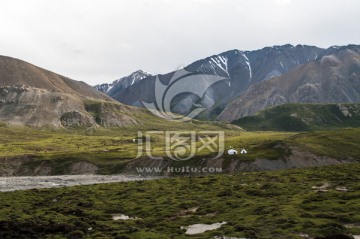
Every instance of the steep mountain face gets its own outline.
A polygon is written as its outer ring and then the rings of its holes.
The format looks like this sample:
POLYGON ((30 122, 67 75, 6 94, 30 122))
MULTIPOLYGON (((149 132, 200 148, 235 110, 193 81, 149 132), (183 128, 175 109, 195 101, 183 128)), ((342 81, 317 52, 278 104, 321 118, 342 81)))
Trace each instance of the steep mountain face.
POLYGON ((76 127, 97 127, 101 125, 105 127, 118 126, 125 126, 137 124, 141 122, 135 114, 141 110, 128 106, 125 106, 117 102, 107 95, 100 92, 83 82, 75 81, 65 77, 43 69, 23 61, 8 57, 0 56, 0 121, 12 125, 27 125, 37 127, 69 128, 76 127))
POLYGON ((319 130, 329 128, 352 127, 360 127, 360 104, 305 104, 294 103, 290 104, 286 104, 273 107, 259 112, 252 116, 247 116, 231 122, 247 130, 285 131, 296 131, 319 130))
POLYGON ((101 92, 105 93, 111 96, 112 97, 116 97, 117 94, 119 94, 125 89, 143 79, 149 76, 151 76, 151 74, 145 71, 139 70, 138 70, 127 76, 116 80, 111 83, 107 83, 98 85, 95 85, 94 88, 101 92))
POLYGON ((232 121, 241 117, 252 115, 261 110, 274 106, 287 103, 347 103, 360 102, 360 47, 355 45, 340 47, 331 47, 313 61, 300 65, 280 76, 269 79, 250 86, 248 90, 240 95, 237 99, 228 104, 218 118, 220 120, 228 120, 232 121))
MULTIPOLYGON (((198 74, 217 75, 225 78, 225 80, 216 83, 209 87, 201 98, 190 93, 184 93, 174 98, 172 106, 173 112, 183 114, 189 113, 195 104, 202 104, 207 110, 199 117, 205 119, 214 119, 222 110, 228 102, 237 97, 243 92, 247 90, 251 85, 268 79, 272 77, 281 75, 299 65, 313 60, 326 51, 316 47, 299 45, 295 47, 291 45, 268 47, 255 51, 248 51, 232 50, 197 61, 183 68, 190 72, 198 74)), ((130 105, 142 106, 142 102, 154 102, 154 88, 156 76, 149 76, 144 79, 121 85, 121 87, 114 87, 106 93, 120 102, 130 105)), ((163 84, 167 84, 176 72, 172 72, 167 74, 158 76, 160 80, 163 84)), ((201 79, 197 82, 194 82, 195 86, 201 79)))

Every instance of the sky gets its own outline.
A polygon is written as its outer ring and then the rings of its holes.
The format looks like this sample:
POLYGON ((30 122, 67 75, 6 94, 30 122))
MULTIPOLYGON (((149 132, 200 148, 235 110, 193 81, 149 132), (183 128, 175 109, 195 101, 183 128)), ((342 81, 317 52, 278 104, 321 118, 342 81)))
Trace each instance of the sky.
POLYGON ((166 73, 180 68, 200 59, 232 49, 247 50, 256 50, 267 46, 280 45, 289 43, 295 45, 300 44, 315 45, 323 48, 335 45, 360 44, 360 0, 153 0, 0 0, 0 55, 9 56, 23 60, 65 76, 93 85, 101 83, 108 83, 141 69, 154 74, 166 73))

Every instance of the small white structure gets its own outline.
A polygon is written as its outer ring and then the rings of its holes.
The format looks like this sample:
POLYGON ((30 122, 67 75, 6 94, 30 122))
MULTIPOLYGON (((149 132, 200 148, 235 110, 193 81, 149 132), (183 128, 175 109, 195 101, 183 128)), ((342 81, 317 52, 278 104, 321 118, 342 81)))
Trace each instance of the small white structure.
POLYGON ((229 156, 230 155, 238 154, 237 150, 231 149, 229 149, 228 152, 229 156))
POLYGON ((247 151, 244 149, 242 149, 241 152, 241 154, 247 154, 247 151))

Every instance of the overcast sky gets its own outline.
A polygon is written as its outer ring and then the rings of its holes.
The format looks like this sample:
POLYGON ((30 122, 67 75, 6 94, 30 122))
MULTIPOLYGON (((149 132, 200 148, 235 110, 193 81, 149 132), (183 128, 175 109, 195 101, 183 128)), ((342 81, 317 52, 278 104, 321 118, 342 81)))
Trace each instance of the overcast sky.
POLYGON ((199 59, 231 49, 254 50, 269 46, 289 43, 315 45, 322 47, 334 45, 360 44, 360 0, 154 0, 0 0, 0 54, 18 58, 74 79, 84 81, 92 85, 99 83, 111 82, 136 70, 142 69, 155 74, 168 72, 199 59))

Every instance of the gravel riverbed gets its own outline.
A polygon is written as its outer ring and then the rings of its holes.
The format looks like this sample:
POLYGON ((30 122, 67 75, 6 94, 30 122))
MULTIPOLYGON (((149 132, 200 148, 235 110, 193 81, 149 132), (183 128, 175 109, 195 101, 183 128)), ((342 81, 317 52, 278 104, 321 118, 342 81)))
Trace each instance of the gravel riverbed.
POLYGON ((132 181, 149 180, 158 179, 161 177, 149 177, 126 175, 62 175, 58 176, 32 176, 10 177, 0 177, 0 192, 21 190, 25 190, 37 188, 47 188, 60 187, 80 185, 86 185, 103 183, 122 182, 132 181))

